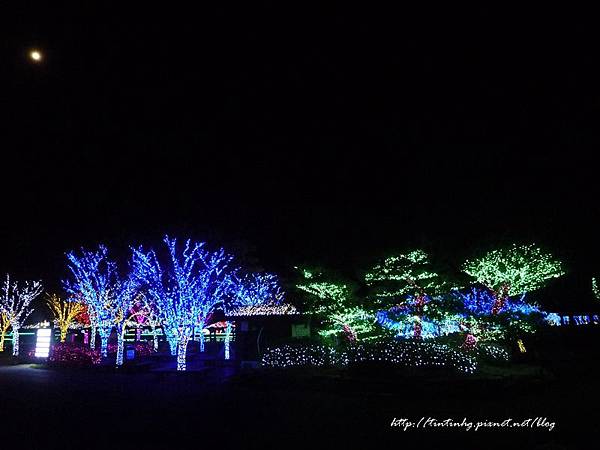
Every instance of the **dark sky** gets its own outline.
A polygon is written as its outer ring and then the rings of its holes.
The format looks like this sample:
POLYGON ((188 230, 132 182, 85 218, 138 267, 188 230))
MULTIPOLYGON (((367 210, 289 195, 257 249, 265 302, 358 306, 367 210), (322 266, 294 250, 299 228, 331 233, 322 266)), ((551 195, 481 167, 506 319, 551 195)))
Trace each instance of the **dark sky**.
POLYGON ((363 267, 384 252, 418 245, 456 263, 473 252, 514 240, 536 241, 560 255, 583 280, 598 268, 598 169, 593 157, 599 144, 600 83, 595 16, 590 11, 559 9, 460 9, 456 7, 387 10, 370 7, 281 6, 281 2, 214 2, 197 9, 184 9, 171 3, 122 5, 130 2, 1 2, 0 13, 1 194, 0 270, 56 282, 63 273, 65 250, 104 241, 115 248, 157 241, 163 233, 188 235, 231 246, 241 242, 268 268, 275 270, 306 260, 342 268, 363 267), (45 53, 43 64, 32 64, 26 56, 32 46, 45 53))

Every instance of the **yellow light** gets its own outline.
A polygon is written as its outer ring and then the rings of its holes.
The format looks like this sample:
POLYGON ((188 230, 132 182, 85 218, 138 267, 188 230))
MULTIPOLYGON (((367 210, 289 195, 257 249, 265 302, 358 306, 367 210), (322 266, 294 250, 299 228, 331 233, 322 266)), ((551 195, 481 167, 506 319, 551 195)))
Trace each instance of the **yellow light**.
POLYGON ((521 353, 525 353, 526 351, 525 345, 521 339, 518 339, 517 343, 520 351, 521 353))
POLYGON ((42 53, 36 50, 32 50, 29 54, 30 57, 33 61, 38 62, 42 60, 42 53))

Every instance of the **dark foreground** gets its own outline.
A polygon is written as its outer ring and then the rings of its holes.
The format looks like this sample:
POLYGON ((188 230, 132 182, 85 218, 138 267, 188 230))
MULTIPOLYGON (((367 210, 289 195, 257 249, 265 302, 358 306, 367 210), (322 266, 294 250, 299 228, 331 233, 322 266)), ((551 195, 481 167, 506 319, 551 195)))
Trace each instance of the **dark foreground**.
POLYGON ((231 369, 215 368, 182 374, 170 373, 114 373, 83 370, 51 370, 37 365, 0 366, 0 427, 3 431, 3 448, 71 448, 133 448, 167 449, 190 448, 339 448, 348 444, 360 445, 364 448, 406 448, 413 445, 423 448, 507 448, 556 449, 595 446, 600 397, 597 386, 597 373, 582 367, 578 370, 563 370, 554 375, 525 369, 522 375, 470 378, 434 375, 422 377, 378 372, 313 372, 307 371, 231 373, 231 369), (422 416, 459 421, 503 420, 509 418, 520 420, 542 416, 557 424, 551 432, 547 428, 493 431, 489 430, 428 429, 408 430, 390 426, 393 418, 418 421, 422 416))

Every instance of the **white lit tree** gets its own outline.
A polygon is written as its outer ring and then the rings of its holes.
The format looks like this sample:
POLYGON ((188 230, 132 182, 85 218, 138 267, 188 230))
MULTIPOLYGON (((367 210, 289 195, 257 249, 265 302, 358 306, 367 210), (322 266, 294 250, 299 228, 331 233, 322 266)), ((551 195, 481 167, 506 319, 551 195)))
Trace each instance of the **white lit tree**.
POLYGON ((33 300, 42 293, 43 288, 40 281, 26 282, 21 288, 18 282, 11 282, 9 274, 7 276, 0 294, 0 311, 8 320, 11 326, 13 334, 13 356, 18 356, 19 352, 19 330, 21 326, 33 311, 33 309, 30 305, 33 300))

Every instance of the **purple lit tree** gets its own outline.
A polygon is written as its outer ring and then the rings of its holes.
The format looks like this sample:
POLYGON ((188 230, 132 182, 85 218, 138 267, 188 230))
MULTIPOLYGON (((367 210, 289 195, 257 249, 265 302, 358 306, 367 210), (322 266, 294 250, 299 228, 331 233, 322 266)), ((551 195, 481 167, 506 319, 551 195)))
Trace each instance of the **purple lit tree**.
POLYGON ((43 289, 40 281, 26 282, 20 288, 18 282, 11 282, 8 274, 0 293, 0 313, 6 317, 12 328, 13 336, 13 356, 18 356, 19 352, 19 329, 26 319, 33 311, 30 304, 36 297, 40 295, 43 289))
POLYGON ((181 371, 186 370, 186 359, 187 345, 192 336, 195 327, 203 327, 205 318, 214 310, 223 304, 234 282, 235 269, 229 265, 233 258, 222 249, 213 252, 205 249, 203 243, 195 243, 188 239, 182 250, 177 247, 176 240, 165 236, 164 241, 168 250, 168 257, 162 265, 154 250, 144 251, 141 247, 134 250, 134 274, 137 278, 156 307, 167 337, 175 340, 177 344, 177 370, 181 371))

